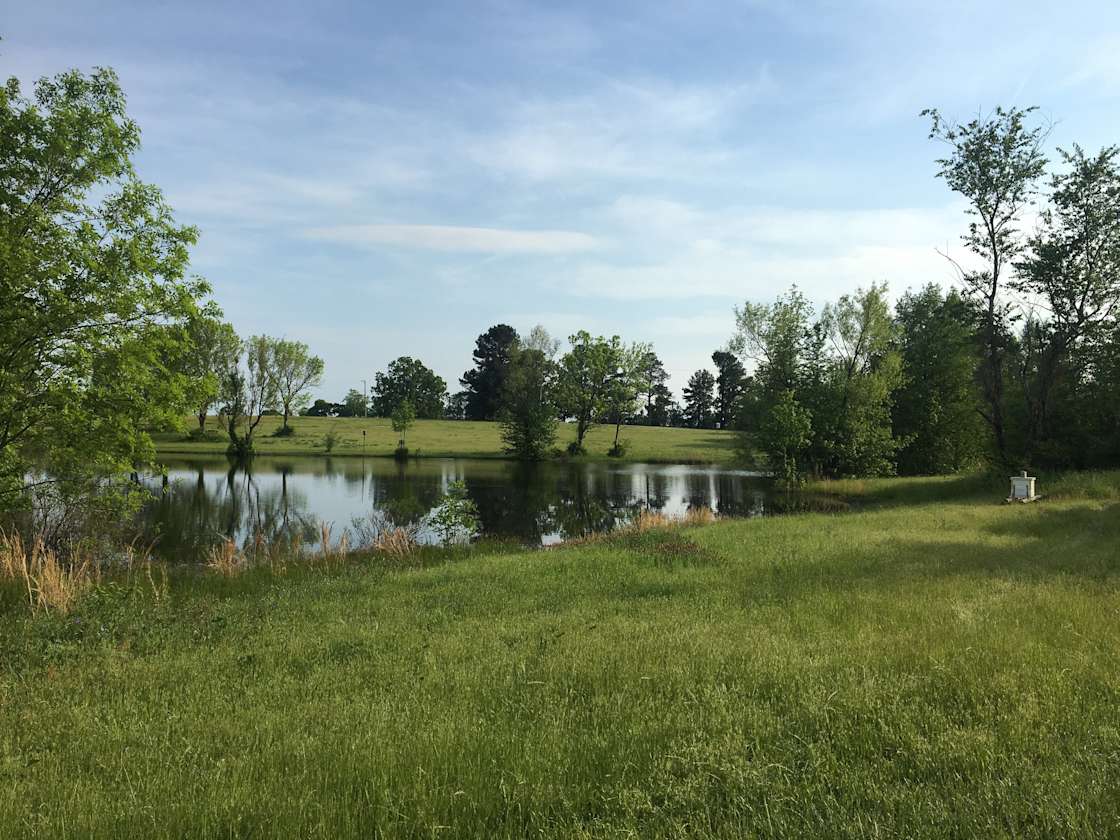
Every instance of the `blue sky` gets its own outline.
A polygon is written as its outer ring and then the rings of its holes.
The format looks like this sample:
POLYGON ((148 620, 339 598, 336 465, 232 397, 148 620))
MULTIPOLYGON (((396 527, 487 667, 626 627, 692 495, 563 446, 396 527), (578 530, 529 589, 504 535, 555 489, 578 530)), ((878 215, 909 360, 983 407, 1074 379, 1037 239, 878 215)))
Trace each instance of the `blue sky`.
POLYGON ((399 355, 419 356, 457 389, 478 333, 501 321, 526 331, 539 322, 559 337, 580 329, 654 343, 677 389, 731 335, 734 304, 767 299, 796 282, 818 303, 871 282, 888 281, 893 293, 953 275, 934 247, 958 249, 962 207, 934 177, 937 149, 917 113, 928 105, 962 118, 1002 105, 1038 105, 1053 127, 1049 145, 1098 147, 1120 141, 1120 3, 828 2, 640 3, 301 3, 3 2, 0 74, 28 80, 69 67, 113 66, 145 135, 139 173, 163 187, 179 218, 202 229, 193 262, 240 333, 281 335, 306 341, 327 361, 323 395, 336 399, 399 355))

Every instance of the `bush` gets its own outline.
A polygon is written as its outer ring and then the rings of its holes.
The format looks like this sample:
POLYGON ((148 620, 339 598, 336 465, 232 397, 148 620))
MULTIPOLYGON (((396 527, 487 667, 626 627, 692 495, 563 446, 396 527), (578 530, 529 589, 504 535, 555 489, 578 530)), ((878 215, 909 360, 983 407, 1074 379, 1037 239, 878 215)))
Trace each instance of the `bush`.
POLYGON ((461 480, 451 482, 441 504, 430 514, 428 523, 439 536, 442 544, 447 545, 462 542, 468 542, 479 533, 480 528, 477 505, 468 496, 465 482, 461 480))
POLYGON ((282 426, 272 432, 272 436, 278 438, 295 436, 295 429, 291 426, 282 426))
POLYGON ((576 441, 569 443, 566 449, 567 454, 571 456, 578 456, 586 454, 586 450, 576 441))
POLYGON ((607 453, 608 457, 619 458, 624 457, 628 451, 629 445, 627 441, 619 441, 610 448, 607 453))
POLYGON ((409 448, 401 443, 398 446, 394 452, 393 457, 397 460, 406 460, 409 455, 409 448))
POLYGON ((338 443, 341 438, 335 429, 331 428, 326 433, 322 439, 322 445, 327 453, 331 453, 334 448, 338 443))

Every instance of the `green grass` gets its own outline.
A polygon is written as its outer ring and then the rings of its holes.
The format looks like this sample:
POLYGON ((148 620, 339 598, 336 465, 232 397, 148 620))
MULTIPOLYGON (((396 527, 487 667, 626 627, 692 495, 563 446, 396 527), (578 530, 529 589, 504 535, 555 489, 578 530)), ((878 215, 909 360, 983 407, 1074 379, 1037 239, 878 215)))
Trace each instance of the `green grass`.
MULTIPOLYGON (((261 422, 254 441, 257 453, 268 455, 327 455, 323 438, 330 429, 340 437, 331 455, 363 455, 362 430, 366 431, 364 454, 375 456, 391 456, 397 445, 398 437, 387 418, 294 418, 291 422, 296 434, 289 437, 273 437, 272 433, 280 426, 280 418, 266 417, 261 422)), ((728 462, 734 458, 735 433, 724 431, 636 426, 624 426, 620 438, 629 445, 625 460, 651 462, 698 463, 728 462)), ((412 455, 436 457, 503 457, 499 425, 493 422, 418 420, 406 437, 412 455)), ((158 452, 168 454, 224 453, 229 442, 224 435, 214 434, 212 439, 196 442, 181 433, 154 434, 158 452)), ((584 442, 588 458, 604 458, 613 443, 614 428, 601 426, 590 431, 584 442)), ((575 439, 574 425, 560 424, 556 447, 562 449, 575 439)), ((219 424, 212 418, 208 427, 216 433, 219 424)))
POLYGON ((27 618, 11 592, 0 605, 0 831, 6 837, 1009 837, 1104 837, 1120 832, 1120 473, 1056 480, 1054 497, 1035 505, 1001 505, 983 481, 952 479, 862 482, 846 489, 870 502, 860 513, 812 514, 624 535, 545 552, 475 551, 404 570, 367 560, 335 569, 251 574, 233 581, 181 574, 162 601, 124 587, 99 590, 71 616, 27 618))

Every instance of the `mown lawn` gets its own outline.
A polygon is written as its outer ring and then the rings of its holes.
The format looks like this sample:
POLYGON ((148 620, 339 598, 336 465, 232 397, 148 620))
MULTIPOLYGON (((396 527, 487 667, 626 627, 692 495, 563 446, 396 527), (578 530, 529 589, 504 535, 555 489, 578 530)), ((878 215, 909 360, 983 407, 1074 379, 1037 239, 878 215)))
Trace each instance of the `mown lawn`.
POLYGON ((1000 487, 963 479, 864 482, 846 487, 868 505, 861 513, 795 516, 630 534, 544 552, 474 552, 400 568, 365 559, 334 568, 252 573, 232 580, 176 574, 162 600, 140 588, 109 587, 89 596, 71 616, 28 618, 11 591, 0 607, 0 835, 15 837, 1041 837, 1105 837, 1120 832, 1120 474, 1057 483, 1058 496, 1028 507, 998 505, 1000 487))
MULTIPOLYGON (((330 430, 339 436, 331 455, 355 455, 388 456, 396 449, 398 438, 388 418, 295 418, 290 421, 297 434, 289 437, 273 437, 272 433, 282 424, 279 417, 265 417, 258 428, 254 443, 258 453, 266 455, 327 454, 324 438, 330 430), (363 429, 366 433, 363 451, 363 429)), ((632 461, 686 463, 722 463, 735 457, 735 435, 727 431, 635 426, 624 426, 619 438, 628 445, 624 459, 632 461)), ((407 434, 407 445, 412 455, 450 457, 504 457, 499 425, 494 422, 419 420, 407 434)), ((162 433, 154 436, 158 450, 166 454, 224 453, 228 443, 216 419, 211 418, 207 427, 215 433, 211 440, 191 441, 184 433, 162 433)), ((588 458, 606 458, 614 438, 614 426, 591 429, 585 441, 588 458)), ((560 451, 576 438, 572 424, 560 424, 556 446, 560 451)))

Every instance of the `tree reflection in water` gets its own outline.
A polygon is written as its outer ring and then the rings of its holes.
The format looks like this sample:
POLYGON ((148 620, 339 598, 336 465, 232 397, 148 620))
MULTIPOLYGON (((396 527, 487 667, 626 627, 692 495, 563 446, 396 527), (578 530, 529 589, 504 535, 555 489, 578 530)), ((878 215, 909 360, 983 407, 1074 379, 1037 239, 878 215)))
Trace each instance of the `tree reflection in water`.
POLYGON ((247 466, 220 460, 170 460, 166 468, 171 481, 164 487, 160 476, 147 480, 154 497, 143 516, 144 538, 157 539, 157 551, 168 558, 190 561, 199 559, 216 543, 231 538, 244 547, 259 538, 274 544, 296 540, 313 548, 320 538, 320 524, 331 524, 336 539, 357 520, 371 528, 408 527, 423 541, 436 540, 423 524, 452 481, 462 480, 478 510, 483 535, 536 545, 612 530, 647 509, 675 516, 694 508, 709 508, 723 516, 754 516, 787 509, 828 509, 831 500, 797 494, 772 494, 768 482, 750 473, 719 468, 609 463, 523 463, 497 460, 415 459, 405 462, 379 458, 257 458, 247 466))

